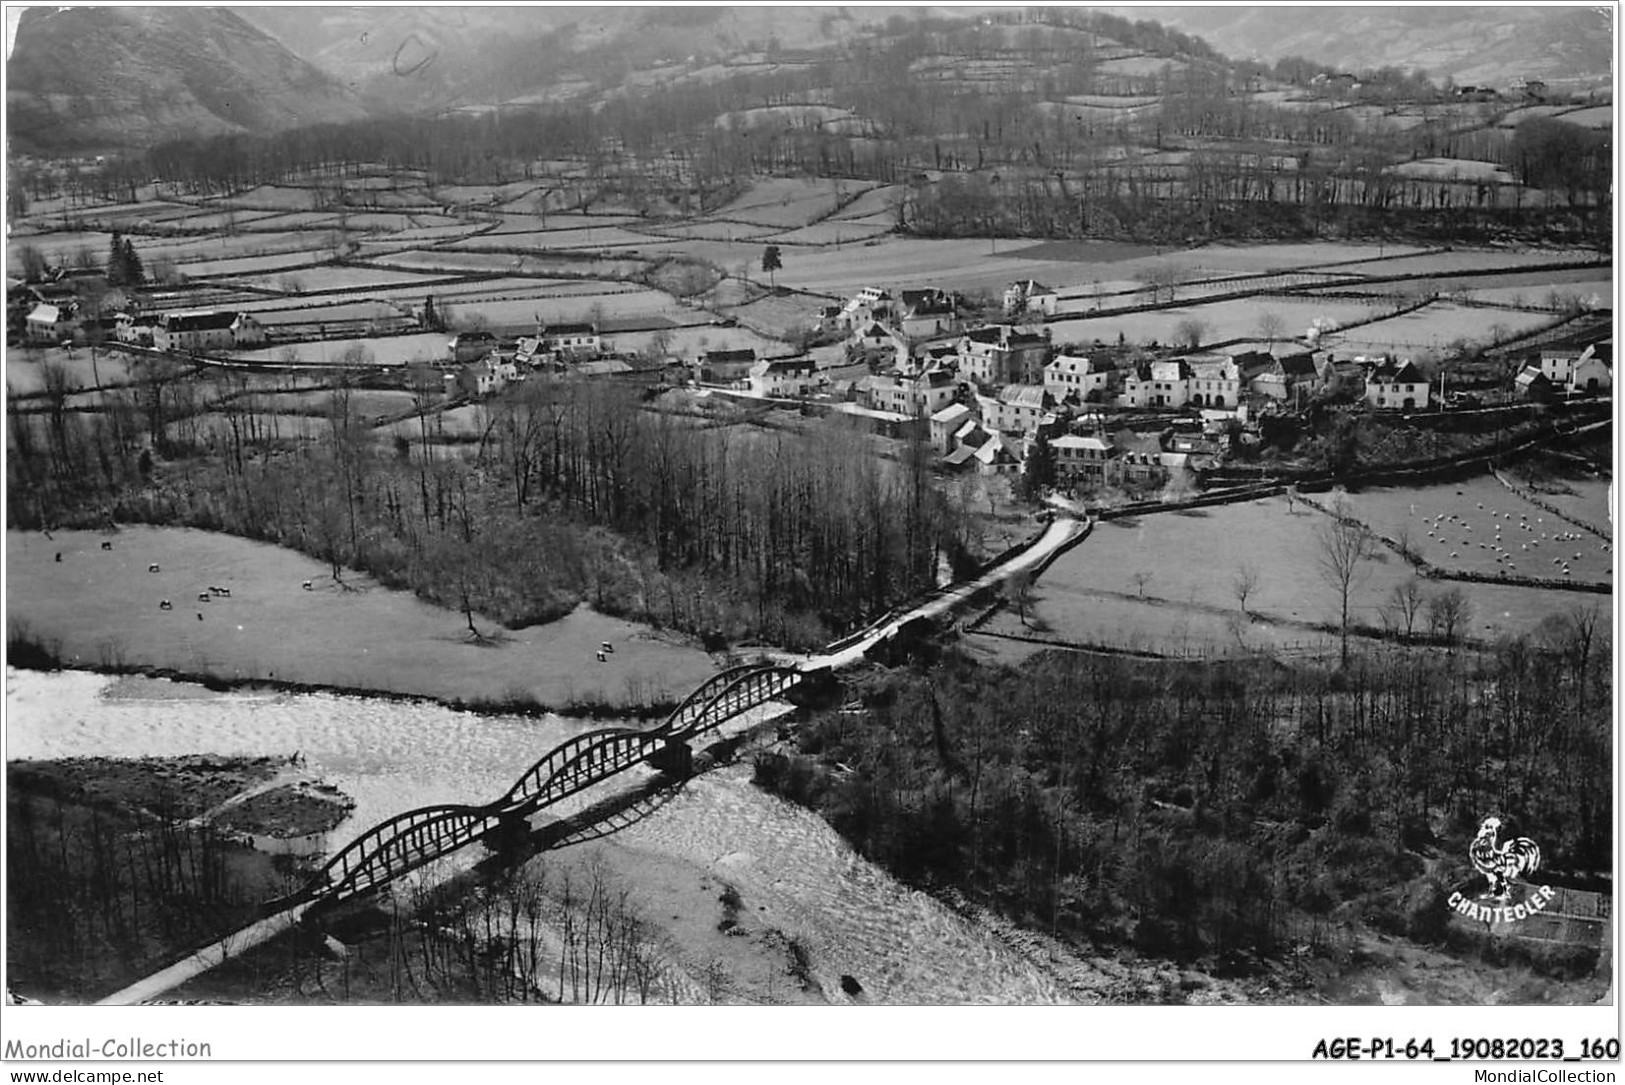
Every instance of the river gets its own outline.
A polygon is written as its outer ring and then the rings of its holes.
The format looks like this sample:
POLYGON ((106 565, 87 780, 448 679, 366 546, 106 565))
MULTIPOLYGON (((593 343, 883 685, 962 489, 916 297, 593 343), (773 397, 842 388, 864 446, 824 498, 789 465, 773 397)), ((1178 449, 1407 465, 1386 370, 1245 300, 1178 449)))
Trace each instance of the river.
MULTIPOLYGON (((576 733, 604 726, 598 722, 478 715, 439 706, 324 694, 220 693, 164 679, 7 670, 6 756, 10 760, 84 756, 129 757, 199 754, 291 756, 298 751, 310 773, 338 787, 357 802, 352 815, 322 842, 325 850, 335 850, 380 820, 422 805, 493 800, 546 751, 576 733)), ((750 768, 736 764, 696 778, 660 810, 613 837, 609 846, 631 856, 641 852, 730 883, 784 933, 808 947, 827 992, 843 973, 861 977, 867 1001, 904 1004, 976 1003, 1027 1004, 1067 1001, 1066 987, 1050 970, 1012 948, 997 933, 900 884, 855 853, 816 815, 761 792, 749 783, 750 768)), ((602 797, 602 792, 581 796, 578 804, 602 797)))

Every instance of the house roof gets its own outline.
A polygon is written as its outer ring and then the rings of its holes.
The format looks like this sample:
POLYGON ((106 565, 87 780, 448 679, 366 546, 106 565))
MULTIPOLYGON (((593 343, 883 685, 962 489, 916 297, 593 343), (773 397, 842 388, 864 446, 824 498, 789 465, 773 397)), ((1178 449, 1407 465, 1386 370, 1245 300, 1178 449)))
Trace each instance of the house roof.
POLYGON ((1017 290, 1029 297, 1036 295, 1055 294, 1057 291, 1034 280, 1028 279, 1011 284, 1011 289, 1017 290))
POLYGON ((1114 451, 1111 445, 1101 438, 1093 436, 1073 435, 1069 434, 1051 440, 1051 446, 1058 449, 1084 449, 1107 453, 1114 451))
POLYGON ((1007 338, 1007 346, 1012 349, 1024 348, 1042 345, 1048 345, 1049 341, 1043 335, 1035 333, 1012 332, 1007 338))
POLYGON ((899 292, 901 302, 905 308, 918 308, 922 306, 951 306, 952 298, 943 291, 936 288, 926 288, 914 290, 904 289, 899 292))
POLYGON ((945 455, 942 461, 949 466, 961 466, 975 456, 978 446, 967 444, 961 444, 945 455))
POLYGON ((810 371, 814 368, 813 363, 810 359, 802 358, 785 358, 783 359, 764 359, 758 362, 752 369, 753 375, 792 374, 799 373, 803 371, 810 371))
POLYGON ((1006 405, 1042 409, 1048 394, 1044 388, 1038 385, 1010 384, 1001 389, 998 395, 998 400, 1006 405))
POLYGON ((57 306, 43 303, 37 305, 29 313, 26 319, 30 322, 46 323, 55 324, 61 319, 60 311, 57 306))
POLYGON ((542 330, 542 335, 546 337, 596 335, 598 330, 592 323, 560 323, 562 324, 545 325, 542 330))
POLYGON ((754 348, 736 349, 715 350, 707 351, 703 356, 703 362, 710 364, 717 364, 755 362, 756 354, 754 348))
POLYGON ((1427 381, 1410 360, 1397 363, 1384 363, 1378 366, 1372 371, 1370 379, 1372 383, 1393 383, 1422 384, 1427 381))
POLYGON ((931 416, 931 421, 950 424, 970 414, 970 408, 962 403, 952 403, 939 410, 931 416))
POLYGON ((164 315, 162 326, 168 333, 213 330, 229 330, 235 322, 238 314, 234 311, 206 311, 208 312, 170 313, 164 315))
POLYGON ((969 330, 965 337, 974 342, 993 344, 1001 344, 1004 340, 1004 329, 995 325, 991 325, 969 330))
POLYGON ((1293 379, 1311 379, 1319 374, 1312 354, 1296 354, 1278 358, 1276 363, 1281 373, 1293 379))
POLYGON ((1174 360, 1152 362, 1150 367, 1151 379, 1158 381, 1175 381, 1189 378, 1189 370, 1184 361, 1179 359, 1174 360))
POLYGON ((1515 384, 1525 387, 1531 386, 1538 382, 1548 384, 1552 383, 1538 367, 1532 366, 1526 366, 1516 375, 1515 384))

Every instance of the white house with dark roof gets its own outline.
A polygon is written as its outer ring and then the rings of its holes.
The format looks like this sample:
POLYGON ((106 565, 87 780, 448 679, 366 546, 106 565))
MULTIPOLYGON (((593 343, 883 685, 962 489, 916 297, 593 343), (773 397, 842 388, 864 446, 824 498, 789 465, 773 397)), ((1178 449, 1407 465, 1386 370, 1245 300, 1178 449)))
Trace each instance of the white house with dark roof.
POLYGON ((1366 377, 1364 398, 1370 406, 1380 409, 1425 409, 1429 402, 1429 385, 1422 373, 1408 359, 1397 362, 1383 362, 1370 369, 1366 377))
POLYGON ((1004 310, 1008 316, 1023 313, 1033 313, 1053 316, 1058 308, 1059 292, 1032 279, 1011 283, 1005 291, 1003 300, 1004 310))
POLYGON ((203 312, 173 312, 164 314, 154 331, 154 345, 158 350, 194 353, 211 350, 232 349, 235 345, 235 334, 232 327, 237 323, 238 314, 233 311, 207 311, 203 312))
POLYGON ((749 372, 749 383, 752 394, 765 397, 796 397, 810 395, 817 385, 815 363, 809 358, 759 359, 749 372))
POLYGON ((598 328, 590 322, 577 323, 562 323, 543 326, 538 333, 539 346, 542 351, 568 355, 596 354, 602 351, 602 341, 598 328))
POLYGON ((1110 441, 1098 436, 1068 434, 1050 440, 1050 446, 1055 452, 1057 477, 1072 482, 1081 481, 1096 484, 1106 484, 1118 478, 1118 463, 1120 454, 1110 441))

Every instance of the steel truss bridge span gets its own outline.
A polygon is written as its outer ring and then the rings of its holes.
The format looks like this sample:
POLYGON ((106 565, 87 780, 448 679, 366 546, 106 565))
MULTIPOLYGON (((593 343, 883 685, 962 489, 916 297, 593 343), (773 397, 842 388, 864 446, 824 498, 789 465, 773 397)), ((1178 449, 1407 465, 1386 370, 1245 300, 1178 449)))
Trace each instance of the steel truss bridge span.
POLYGON ((645 730, 609 728, 586 732, 561 743, 531 766, 502 797, 483 805, 444 804, 410 810, 375 825, 337 852, 305 886, 264 906, 271 912, 308 902, 337 903, 369 892, 478 840, 499 846, 509 839, 521 838, 529 830, 524 820, 543 809, 645 762, 682 776, 687 774, 689 741, 731 719, 779 697, 803 680, 802 671, 780 664, 749 664, 719 672, 691 693, 661 725, 645 730))

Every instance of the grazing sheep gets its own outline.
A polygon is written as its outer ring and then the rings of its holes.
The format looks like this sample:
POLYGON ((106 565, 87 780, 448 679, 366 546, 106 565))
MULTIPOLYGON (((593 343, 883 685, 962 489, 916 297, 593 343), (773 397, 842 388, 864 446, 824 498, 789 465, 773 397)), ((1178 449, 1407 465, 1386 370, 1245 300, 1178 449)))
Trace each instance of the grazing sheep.
POLYGON ((313 590, 313 582, 310 580, 306 580, 302 582, 303 590, 309 591, 313 590))
POLYGON ((166 599, 161 599, 159 605, 159 609, 165 611, 172 610, 172 604, 170 600, 166 599))
POLYGON ((198 602, 203 603, 209 602, 211 597, 208 592, 200 592, 198 595, 198 602))
POLYGON ((104 551, 110 551, 113 549, 113 545, 111 541, 103 541, 100 548, 104 551))

